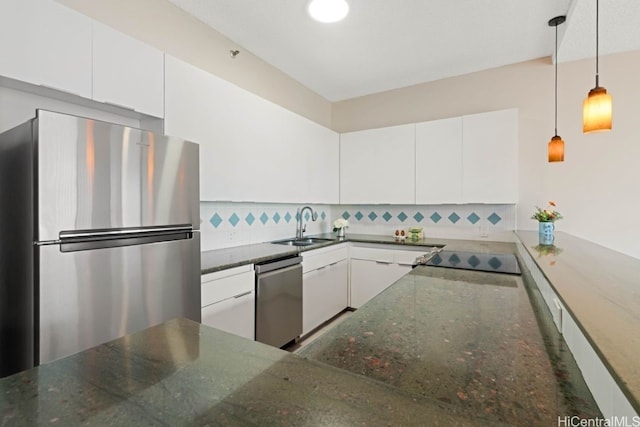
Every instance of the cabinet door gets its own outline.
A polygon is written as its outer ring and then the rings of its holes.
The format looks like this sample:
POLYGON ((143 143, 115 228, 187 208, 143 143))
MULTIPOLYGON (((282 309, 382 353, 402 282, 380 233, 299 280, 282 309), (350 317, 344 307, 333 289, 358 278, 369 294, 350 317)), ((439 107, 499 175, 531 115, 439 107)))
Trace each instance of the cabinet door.
POLYGON ((407 271, 406 265, 404 268, 398 266, 398 264, 384 261, 376 261, 355 259, 351 259, 350 276, 350 302, 349 306, 353 308, 358 308, 383 291, 404 275, 407 271))
POLYGON ((164 56, 163 52, 98 22, 93 22, 93 98, 98 101, 126 107, 147 114, 158 117, 164 117, 164 56))
POLYGON ((200 199, 210 201, 297 202, 337 203, 338 199, 338 173, 339 139, 338 134, 182 61, 166 54, 165 133, 181 137, 200 143, 200 199))
POLYGON ((517 109, 506 110, 463 116, 463 203, 517 203, 518 199, 518 116, 517 109))
POLYGON ((303 335, 308 333, 343 310, 348 306, 348 264, 346 259, 303 274, 303 335))
MULTIPOLYGON (((200 163, 200 200, 221 200, 210 185, 216 178, 214 168, 211 164, 219 155, 214 144, 216 136, 215 129, 212 124, 209 100, 217 95, 210 75, 204 71, 168 55, 165 55, 165 134, 180 137, 198 143, 200 147, 199 159, 200 163)), ((232 158, 227 162, 234 162, 232 158)))
POLYGON ((201 299, 202 307, 201 311, 202 323, 225 331, 249 338, 253 340, 255 336, 255 278, 252 266, 246 265, 201 276, 201 299))
POLYGON ((301 182, 294 186, 297 192, 292 202, 339 204, 339 133, 300 117, 295 119, 302 122, 301 133, 293 140, 303 148, 303 154, 295 161, 302 166, 298 173, 301 182))
POLYGON ((415 124, 405 125, 347 133, 340 135, 340 204, 365 204, 370 203, 393 204, 415 204, 415 124))
POLYGON ((52 0, 0 1, 0 67, 0 75, 30 83, 50 87, 87 98, 91 98, 91 53, 91 19, 52 0))
POLYGON ((241 296, 229 298, 202 308, 201 314, 202 318, 202 324, 213 327, 234 334, 253 340, 255 339, 255 292, 253 290, 241 296))
POLYGON ((286 193, 296 187, 298 178, 296 158, 303 153, 283 149, 274 135, 278 120, 272 113, 265 108, 264 114, 258 114, 260 99, 205 71, 170 56, 166 54, 165 133, 182 137, 200 144, 200 200, 213 201, 219 200, 243 202, 277 202, 284 201, 274 197, 277 187, 282 186, 281 192, 286 193), (279 165, 288 165, 283 170, 279 165))
POLYGON ((420 123, 416 124, 416 204, 439 204, 462 203, 462 179, 463 175, 462 162, 462 147, 463 139, 462 116, 446 119, 420 123))

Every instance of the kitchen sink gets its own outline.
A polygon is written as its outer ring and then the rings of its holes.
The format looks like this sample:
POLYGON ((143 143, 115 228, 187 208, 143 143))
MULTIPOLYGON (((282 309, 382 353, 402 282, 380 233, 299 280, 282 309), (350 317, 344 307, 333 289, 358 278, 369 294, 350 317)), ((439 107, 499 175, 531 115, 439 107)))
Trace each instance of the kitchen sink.
POLYGON ((300 238, 302 239, 295 238, 288 239, 277 241, 271 242, 271 243, 283 245, 295 246, 304 247, 309 246, 326 243, 332 241, 332 239, 310 238, 300 238))

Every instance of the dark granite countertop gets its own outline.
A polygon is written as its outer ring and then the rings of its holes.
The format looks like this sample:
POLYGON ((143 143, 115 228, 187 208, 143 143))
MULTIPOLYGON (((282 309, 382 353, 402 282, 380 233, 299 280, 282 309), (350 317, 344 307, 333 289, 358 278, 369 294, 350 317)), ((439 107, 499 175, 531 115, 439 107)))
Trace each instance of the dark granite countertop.
POLYGON ((257 244, 253 244, 201 252, 201 274, 206 274, 226 269, 270 260, 273 259, 299 254, 299 250, 293 247, 268 243, 261 243, 257 244))
MULTIPOLYGON (((413 270, 355 312, 348 318, 299 351, 300 355, 377 380, 413 394, 447 403, 472 419, 480 414, 495 423, 534 426, 557 425, 558 416, 577 416, 591 418, 601 416, 586 387, 572 387, 565 372, 552 366, 536 316, 521 276, 421 266, 413 270), (555 373, 562 372, 562 383, 555 373)), ((512 253, 516 246, 510 244, 512 253)))
POLYGON ((372 244, 388 244, 408 248, 432 247, 434 245, 445 245, 447 249, 485 251, 495 253, 509 253, 513 252, 511 243, 485 241, 433 238, 427 238, 415 241, 409 239, 397 240, 392 236, 365 234, 354 234, 348 233, 345 238, 338 238, 332 233, 305 236, 328 240, 326 242, 307 247, 294 247, 269 243, 262 243, 205 251, 201 253, 201 275, 243 265, 267 261, 281 257, 297 254, 303 252, 346 242, 354 242, 372 244))
POLYGON ((539 246, 538 232, 533 231, 517 231, 516 234, 578 325, 585 336, 637 411, 640 411, 640 364, 638 356, 640 352, 640 260, 568 234, 563 232, 556 232, 554 246, 539 246))
POLYGON ((158 426, 211 425, 285 425, 289 426, 362 425, 452 425, 461 426, 496 425, 480 417, 470 419, 461 415, 456 406, 422 397, 367 378, 299 357, 292 354, 183 319, 178 319, 0 380, 0 424, 32 426, 69 425, 123 426, 140 425, 158 426))

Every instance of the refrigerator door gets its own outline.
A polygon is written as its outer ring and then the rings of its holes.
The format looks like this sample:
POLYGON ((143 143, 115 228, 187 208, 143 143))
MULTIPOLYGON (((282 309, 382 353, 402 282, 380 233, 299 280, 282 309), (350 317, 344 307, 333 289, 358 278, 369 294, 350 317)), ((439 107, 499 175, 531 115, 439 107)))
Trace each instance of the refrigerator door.
POLYGON ((39 241, 54 241, 60 238, 60 231, 114 229, 187 224, 199 230, 199 146, 194 143, 141 130, 68 115, 39 110, 35 133, 38 157, 36 207, 38 229, 35 239, 39 241))
POLYGON ((176 317, 184 317, 200 322, 200 233, 195 231, 190 239, 164 241, 148 244, 137 244, 90 250, 73 250, 62 253, 60 245, 47 245, 38 247, 39 268, 37 272, 39 279, 39 350, 39 363, 45 363, 166 321, 176 317))

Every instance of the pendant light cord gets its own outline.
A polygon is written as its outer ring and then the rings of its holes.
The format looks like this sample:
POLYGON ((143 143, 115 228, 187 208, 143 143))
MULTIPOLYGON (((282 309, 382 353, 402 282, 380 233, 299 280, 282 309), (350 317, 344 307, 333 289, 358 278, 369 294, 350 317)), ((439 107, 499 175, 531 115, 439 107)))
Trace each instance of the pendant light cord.
POLYGON ((558 24, 555 27, 555 117, 555 136, 558 136, 557 129, 558 104, 558 93, 557 89, 558 75, 558 56, 557 58, 558 52, 558 24))
POLYGON ((599 0, 596 0, 596 84, 596 88, 599 87, 599 0))

